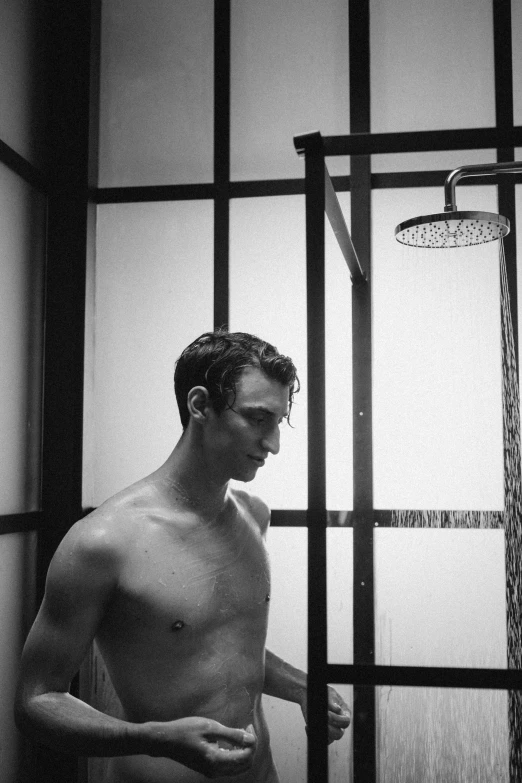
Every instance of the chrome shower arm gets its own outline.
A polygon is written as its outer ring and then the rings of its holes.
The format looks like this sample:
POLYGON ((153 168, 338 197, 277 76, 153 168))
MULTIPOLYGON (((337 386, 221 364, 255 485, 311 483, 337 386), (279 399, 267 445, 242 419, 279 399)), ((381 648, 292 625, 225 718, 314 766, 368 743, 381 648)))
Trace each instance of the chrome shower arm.
POLYGON ((511 161, 511 162, 471 165, 459 167, 451 172, 446 179, 444 186, 445 201, 444 212, 452 212, 457 210, 456 204, 455 191, 456 185, 461 178, 472 176, 493 175, 499 173, 522 173, 522 162, 511 161))

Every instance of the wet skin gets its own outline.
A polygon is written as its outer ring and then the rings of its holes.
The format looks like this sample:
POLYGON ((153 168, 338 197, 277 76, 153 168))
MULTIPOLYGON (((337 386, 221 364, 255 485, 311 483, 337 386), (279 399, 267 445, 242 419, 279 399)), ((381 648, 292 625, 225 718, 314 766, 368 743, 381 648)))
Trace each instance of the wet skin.
MULTIPOLYGON (((266 728, 261 707, 264 666, 264 652, 270 591, 269 566, 255 507, 245 494, 231 493, 226 514, 211 527, 201 526, 193 513, 180 514, 175 522, 161 518, 161 509, 132 524, 132 542, 127 549, 118 587, 97 634, 98 643, 128 720, 135 722, 172 720, 194 715, 213 719, 226 726, 244 728, 253 724, 258 741, 252 770, 241 780, 277 780, 268 776, 271 766, 266 728)), ((204 778, 170 760, 128 757, 113 760, 114 770, 143 770, 145 781, 163 780, 198 781, 204 778)))
MULTIPOLYGON (((279 426, 288 411, 288 390, 253 367, 244 371, 233 407, 217 415, 209 404, 205 389, 198 387, 189 394, 190 426, 165 464, 157 471, 110 500, 71 529, 57 551, 49 571, 45 598, 24 650, 17 704, 18 724, 45 743, 85 755, 111 756, 110 780, 115 783, 195 783, 211 778, 248 783, 277 783, 261 701, 262 691, 305 705, 305 675, 265 651, 270 591, 269 565, 264 540, 269 521, 269 510, 260 500, 228 487, 229 478, 251 481, 268 454, 279 451, 279 426), (95 637, 124 710, 122 721, 102 714, 67 694, 68 686, 95 637)), ((331 703, 331 738, 339 738, 350 719, 331 703)))

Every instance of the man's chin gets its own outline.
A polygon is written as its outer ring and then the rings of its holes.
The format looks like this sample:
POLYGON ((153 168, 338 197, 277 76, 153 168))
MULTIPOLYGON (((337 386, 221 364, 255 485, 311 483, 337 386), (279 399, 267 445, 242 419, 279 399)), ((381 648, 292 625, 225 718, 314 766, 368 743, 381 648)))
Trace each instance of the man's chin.
POLYGON ((232 476, 233 480, 239 481, 243 483, 248 483, 252 481, 256 478, 257 472, 259 468, 258 467, 254 467, 247 471, 244 470, 240 472, 238 471, 236 475, 232 476))

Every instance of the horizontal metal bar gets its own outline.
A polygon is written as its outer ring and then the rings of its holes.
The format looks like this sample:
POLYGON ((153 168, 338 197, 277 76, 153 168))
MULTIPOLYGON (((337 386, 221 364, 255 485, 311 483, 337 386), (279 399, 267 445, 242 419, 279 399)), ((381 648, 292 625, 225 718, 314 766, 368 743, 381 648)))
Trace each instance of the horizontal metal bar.
MULTIPOLYGON (((216 196, 215 186, 211 183, 204 184, 99 188, 92 188, 89 195, 92 202, 101 204, 112 203, 127 203, 156 201, 210 199, 216 196)), ((262 197, 292 195, 304 195, 305 189, 304 177, 294 179, 260 180, 229 182, 228 187, 228 198, 262 197)), ((350 191, 350 176, 338 176, 330 177, 336 192, 350 191)))
POLYGON ((496 128, 483 128, 371 134, 372 133, 362 133, 339 136, 322 136, 325 156, 359 155, 455 150, 499 148, 504 147, 522 146, 522 126, 517 126, 508 129, 496 128))
MULTIPOLYGON (((102 204, 115 203, 126 203, 154 201, 210 199, 214 197, 212 184, 190 186, 174 185, 91 189, 90 194, 91 201, 102 204)), ((371 189, 388 189, 423 187, 442 187, 450 168, 444 170, 389 172, 371 174, 371 189)), ((245 198, 296 195, 304 195, 304 179, 284 179, 278 180, 231 182, 229 186, 229 198, 245 198)), ((330 176, 336 193, 351 191, 350 176, 330 176)), ((496 177, 477 177, 466 184, 470 186, 496 183, 496 177)), ((513 183, 522 185, 522 175, 513 175, 513 183)))
POLYGON ((202 184, 123 187, 99 188, 94 188, 89 191, 90 200, 97 204, 120 203, 126 203, 185 200, 210 199, 215 197, 216 189, 212 183, 200 183, 202 184))
POLYGON ((283 195, 300 195, 305 193, 305 182, 303 177, 298 179, 263 180, 234 182, 230 183, 230 198, 255 197, 261 197, 283 195))
POLYGON ((409 687, 430 687, 515 690, 522 689, 522 670, 425 667, 366 665, 352 665, 328 664, 327 673, 328 682, 334 684, 353 684, 373 686, 379 685, 409 687))
POLYGON ((39 511, 29 512, 16 514, 4 515, 0 515, 0 535, 7 534, 25 532, 37 530, 41 527, 43 520, 43 514, 39 511))
MULTIPOLYGON (((200 185, 174 185, 91 189, 90 194, 91 201, 98 204, 210 199, 215 197, 212 184, 200 185)), ((304 195, 304 179, 284 179, 278 180, 231 182, 229 186, 229 198, 242 198, 299 195, 304 195)), ((425 187, 442 187, 450 169, 443 170, 391 172, 376 173, 371 175, 371 184, 373 189, 425 187)), ((351 191, 350 176, 330 176, 335 193, 351 191)), ((467 184, 471 186, 475 185, 494 184, 497 177, 476 177, 467 184)), ((513 183, 522 184, 522 175, 513 175, 513 183)))
POLYGON ((307 510, 272 510, 271 512, 271 526, 290 527, 307 527, 307 510))
POLYGON ((23 157, 8 145, 4 142, 0 140, 0 162, 2 163, 39 191, 46 193, 49 188, 49 184, 48 179, 42 171, 30 163, 23 157))
POLYGON ((342 253, 348 266, 353 284, 358 284, 366 282, 367 278, 358 257, 349 232, 335 191, 327 168, 325 165, 325 211, 342 253))

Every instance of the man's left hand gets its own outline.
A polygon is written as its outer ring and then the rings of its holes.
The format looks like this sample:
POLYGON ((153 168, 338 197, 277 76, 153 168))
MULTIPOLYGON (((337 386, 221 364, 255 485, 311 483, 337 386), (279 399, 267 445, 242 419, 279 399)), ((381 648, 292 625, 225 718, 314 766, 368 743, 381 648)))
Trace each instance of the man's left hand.
MULTIPOLYGON (((337 691, 329 685, 327 689, 328 709, 328 745, 334 741, 342 738, 346 729, 350 725, 351 719, 351 712, 343 699, 337 691)), ((307 703, 306 696, 301 705, 302 712, 306 723, 307 719, 307 703)))

